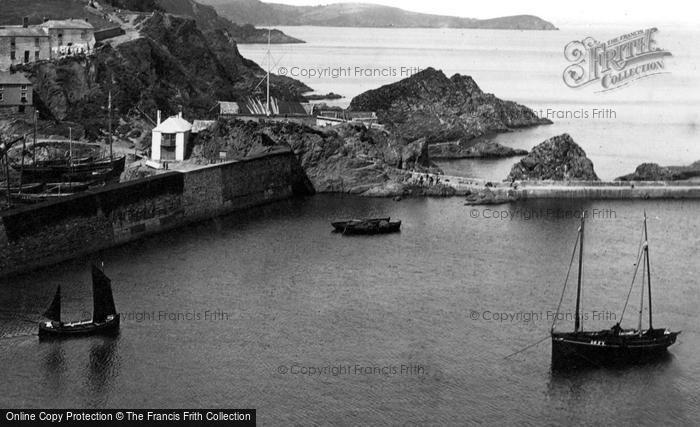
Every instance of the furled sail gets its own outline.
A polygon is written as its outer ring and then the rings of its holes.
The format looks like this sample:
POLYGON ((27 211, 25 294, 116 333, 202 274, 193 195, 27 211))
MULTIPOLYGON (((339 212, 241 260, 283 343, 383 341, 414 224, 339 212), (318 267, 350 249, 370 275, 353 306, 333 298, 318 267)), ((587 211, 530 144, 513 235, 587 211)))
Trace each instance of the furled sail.
POLYGON ((93 264, 92 268, 93 290, 93 322, 101 322, 106 320, 107 316, 116 314, 116 310, 113 298, 110 279, 97 267, 93 264))
POLYGON ((61 289, 59 285, 53 299, 51 304, 47 310, 45 311, 44 316, 49 319, 55 321, 60 322, 61 318, 60 316, 61 310, 61 289))

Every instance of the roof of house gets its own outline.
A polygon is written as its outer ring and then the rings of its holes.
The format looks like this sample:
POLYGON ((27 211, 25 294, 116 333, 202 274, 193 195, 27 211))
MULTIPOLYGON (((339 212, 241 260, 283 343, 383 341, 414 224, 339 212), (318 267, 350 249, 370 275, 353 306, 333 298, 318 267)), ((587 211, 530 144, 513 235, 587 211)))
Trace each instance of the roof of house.
POLYGON ((163 133, 175 133, 188 132, 192 130, 192 124, 186 120, 178 116, 171 116, 153 129, 155 131, 163 133))
POLYGON ((2 26, 0 29, 0 37, 49 37, 49 35, 45 32, 43 28, 32 27, 14 26, 2 26))
POLYGON ((41 27, 59 29, 94 29, 93 25, 86 21, 81 19, 69 19, 65 20, 51 20, 44 22, 40 24, 41 27))
POLYGON ((194 120, 192 125, 192 129, 191 132, 196 134, 202 131, 211 129, 218 122, 215 120, 194 120))
POLYGON ((0 85, 31 85, 31 83, 26 77, 23 73, 12 73, 4 71, 0 71, 0 85))
MULTIPOLYGON (((231 102, 219 102, 220 108, 220 114, 225 115, 266 115, 266 101, 256 98, 250 97, 243 101, 231 102)), ((272 115, 309 115, 309 113, 303 104, 299 102, 280 100, 271 96, 270 101, 270 111, 272 115)))

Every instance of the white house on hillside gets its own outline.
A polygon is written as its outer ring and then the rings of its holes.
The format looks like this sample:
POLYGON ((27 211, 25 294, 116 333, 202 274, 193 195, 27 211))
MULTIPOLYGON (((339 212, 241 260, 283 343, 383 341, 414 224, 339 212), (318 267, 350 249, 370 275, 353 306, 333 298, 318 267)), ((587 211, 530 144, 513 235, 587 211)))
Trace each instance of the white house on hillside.
POLYGON ((151 160, 162 162, 173 161, 184 161, 187 150, 187 146, 192 128, 192 124, 183 118, 181 113, 175 116, 170 117, 161 123, 160 120, 160 112, 158 112, 158 123, 152 132, 152 139, 151 160))

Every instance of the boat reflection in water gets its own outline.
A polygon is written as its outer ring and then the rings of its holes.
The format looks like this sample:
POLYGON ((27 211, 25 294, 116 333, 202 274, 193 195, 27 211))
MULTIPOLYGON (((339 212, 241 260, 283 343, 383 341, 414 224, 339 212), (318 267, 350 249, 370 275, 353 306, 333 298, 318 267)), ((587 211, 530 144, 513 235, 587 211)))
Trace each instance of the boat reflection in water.
MULTIPOLYGON (((578 244, 578 278, 576 300, 575 323, 573 332, 554 332, 556 321, 552 325, 551 335, 552 345, 552 368, 556 370, 585 366, 623 365, 649 362, 667 354, 667 348, 675 342, 679 332, 672 332, 664 328, 653 328, 652 323, 652 309, 651 280, 647 226, 647 217, 644 213, 643 240, 639 248, 634 276, 620 320, 612 328, 598 331, 584 331, 581 325, 580 308, 583 270, 583 260, 585 213, 582 217, 577 240, 567 275, 567 281, 576 253, 576 248, 578 244), (638 324, 637 328, 623 329, 621 324, 641 262, 643 271, 642 276, 641 297, 638 324), (645 279, 648 291, 649 323, 647 330, 642 329, 642 316, 644 304, 645 279)), ((557 319, 566 287, 566 281, 557 310, 557 319)))

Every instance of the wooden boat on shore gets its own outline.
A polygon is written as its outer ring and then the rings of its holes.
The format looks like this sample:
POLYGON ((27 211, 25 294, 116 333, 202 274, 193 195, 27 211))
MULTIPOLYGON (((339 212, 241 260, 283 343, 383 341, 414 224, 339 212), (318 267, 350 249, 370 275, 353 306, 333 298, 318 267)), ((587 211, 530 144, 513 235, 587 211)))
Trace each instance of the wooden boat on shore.
POLYGON ((109 158, 96 160, 90 158, 78 160, 53 160, 38 162, 35 164, 23 165, 12 164, 12 167, 17 170, 22 170, 23 175, 33 180, 61 180, 70 181, 74 180, 83 181, 93 180, 101 177, 105 178, 117 176, 123 172, 125 165, 126 155, 117 156, 110 160, 109 158))
POLYGON ((93 298, 93 314, 92 319, 75 322, 61 322, 61 292, 59 286, 51 304, 44 314, 48 321, 39 322, 39 338, 55 337, 53 338, 100 334, 109 334, 119 332, 120 316, 116 311, 111 288, 111 280, 97 267, 92 264, 93 298))
MULTIPOLYGON (((10 195, 23 194, 32 194, 40 192, 43 190, 44 184, 42 183, 27 183, 29 184, 24 184, 20 187, 16 185, 10 187, 10 195)), ((0 194, 7 194, 7 188, 6 183, 2 183, 4 184, 0 184, 0 194)))
MULTIPOLYGON (((583 247, 585 215, 582 217, 577 239, 579 260, 574 332, 555 332, 554 330, 559 311, 559 306, 551 329, 552 355, 552 368, 556 370, 587 366, 624 365, 652 361, 666 354, 668 347, 674 344, 680 332, 672 332, 664 328, 653 328, 652 323, 652 308, 651 281, 648 240, 647 235, 647 218, 645 212, 643 232, 643 243, 640 247, 631 287, 619 322, 609 329, 594 331, 583 331, 580 309, 583 263, 583 247), (641 261, 643 266, 640 308, 637 328, 623 329, 621 324, 641 261), (642 317, 644 305, 645 278, 648 286, 648 329, 642 329, 642 317)), ((572 257, 573 262, 576 248, 572 257)))
POLYGON ((334 227, 334 231, 344 234, 371 235, 374 234, 382 234, 396 232, 400 231, 401 221, 390 221, 390 217, 383 218, 357 219, 333 222, 330 224, 334 227))

